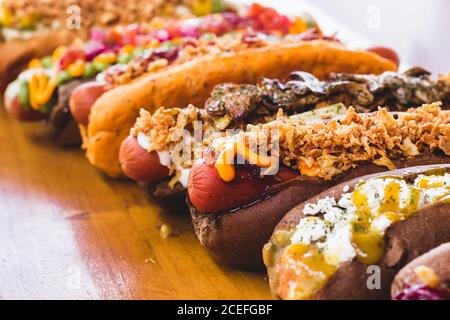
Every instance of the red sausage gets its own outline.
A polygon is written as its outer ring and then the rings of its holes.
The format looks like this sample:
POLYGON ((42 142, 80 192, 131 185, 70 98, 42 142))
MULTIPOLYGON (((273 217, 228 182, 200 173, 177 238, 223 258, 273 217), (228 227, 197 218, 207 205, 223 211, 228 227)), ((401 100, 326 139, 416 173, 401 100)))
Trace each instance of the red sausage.
POLYGON ((394 62, 398 67, 400 63, 400 59, 397 53, 392 49, 386 47, 379 46, 375 47, 371 47, 366 50, 377 54, 382 57, 392 61, 393 62, 394 62))
POLYGON ((75 89, 70 96, 69 105, 71 113, 76 122, 83 125, 87 125, 89 121, 89 117, 91 109, 95 102, 103 93, 107 91, 105 84, 94 81, 82 84, 75 89))
POLYGON ((14 118, 20 121, 35 121, 45 119, 46 115, 39 111, 31 109, 25 110, 20 103, 18 95, 12 99, 7 100, 5 96, 4 102, 5 108, 9 115, 14 118))
POLYGON ((128 136, 122 143, 120 148, 119 159, 122 169, 127 176, 132 179, 141 182, 154 182, 161 181, 169 175, 169 171, 168 167, 161 165, 158 154, 155 152, 148 152, 140 146, 136 138, 132 136, 128 136))
POLYGON ((218 212, 237 208, 260 199, 267 187, 274 183, 273 177, 261 177, 252 170, 252 168, 245 166, 236 166, 236 175, 233 181, 229 182, 223 181, 219 176, 215 167, 202 161, 195 163, 190 172, 188 187, 188 193, 191 203, 198 209, 203 212, 218 212))

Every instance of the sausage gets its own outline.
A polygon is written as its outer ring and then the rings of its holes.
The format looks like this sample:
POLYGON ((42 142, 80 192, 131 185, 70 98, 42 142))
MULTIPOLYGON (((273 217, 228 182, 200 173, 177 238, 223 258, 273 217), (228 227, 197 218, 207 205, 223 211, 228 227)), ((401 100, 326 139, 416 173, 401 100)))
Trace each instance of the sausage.
POLYGON ((216 169, 213 165, 206 163, 203 159, 194 164, 190 171, 188 189, 188 195, 191 202, 198 210, 205 212, 219 212, 227 210, 232 210, 247 205, 264 197, 267 190, 270 186, 280 182, 288 181, 294 179, 298 176, 293 170, 286 168, 280 168, 279 172, 274 176, 260 176, 258 168, 249 166, 238 166, 236 169, 236 175, 233 181, 229 182, 225 182, 219 175, 216 169))
POLYGON ((154 182, 162 180, 169 175, 169 168, 161 164, 157 152, 148 152, 140 146, 136 138, 132 136, 128 136, 122 143, 120 149, 119 158, 122 169, 127 176, 132 179, 141 182, 154 182))
POLYGON ((40 111, 31 109, 26 110, 20 103, 18 95, 11 99, 6 99, 6 95, 4 101, 5 108, 9 115, 14 118, 20 121, 35 121, 45 119, 46 116, 42 113, 40 111))
MULTIPOLYGON (((313 177, 299 176, 295 179, 282 184, 272 192, 269 190, 267 196, 258 201, 254 201, 236 210, 229 211, 211 212, 199 210, 188 198, 190 212, 196 234, 202 245, 208 248, 211 253, 220 263, 242 269, 259 269, 263 266, 261 254, 262 247, 268 240, 272 232, 278 223, 289 210, 306 200, 342 182, 369 174, 386 171, 387 168, 370 163, 365 163, 337 176, 330 181, 313 177)), ((401 161, 394 161, 396 168, 402 168, 424 165, 449 163, 448 157, 439 155, 427 154, 401 161)), ((210 188, 210 193, 215 187, 211 184, 204 184, 210 188)), ((189 187, 194 188, 194 180, 190 180, 189 187)), ((212 202, 208 205, 215 209, 212 202)))
MULTIPOLYGON (((349 236, 351 248, 358 248, 353 255, 339 256, 340 262, 331 262, 321 263, 320 256, 312 258, 314 271, 326 273, 323 284, 315 282, 318 286, 303 287, 311 290, 309 298, 329 300, 344 299, 352 300, 359 299, 388 299, 390 295, 390 286, 397 271, 418 256, 443 243, 450 241, 450 218, 449 214, 450 204, 444 200, 429 204, 403 217, 398 216, 380 235, 376 246, 367 247, 370 239, 364 231, 362 241, 358 243, 358 230, 355 226, 361 226, 360 222, 368 214, 373 215, 381 213, 376 209, 357 214, 358 220, 350 220, 349 225, 352 232, 349 236), (369 260, 364 260, 369 256, 369 260)), ((302 253, 295 249, 303 249, 306 245, 307 253, 312 248, 317 247, 301 240, 303 236, 309 237, 307 227, 299 231, 298 226, 302 219, 314 217, 323 221, 323 216, 309 212, 305 214, 305 209, 323 199, 334 199, 337 203, 344 193, 351 192, 364 181, 387 176, 402 178, 411 186, 419 174, 429 173, 434 174, 450 173, 450 164, 445 165, 423 166, 398 170, 357 178, 334 187, 292 209, 277 226, 270 240, 264 248, 264 260, 267 266, 272 292, 284 298, 302 298, 305 291, 290 291, 289 287, 295 289, 297 285, 301 286, 307 275, 297 265, 302 253), (292 232, 296 233, 296 240, 292 244, 292 232), (292 259, 288 258, 290 254, 297 254, 292 259)), ((342 246, 335 246, 336 251, 329 251, 333 259, 335 254, 342 254, 342 246)), ((332 233, 327 233, 331 236, 330 240, 331 248, 337 243, 332 233)), ((339 225, 339 220, 328 220, 331 225, 339 225)), ((393 200, 389 197, 391 203, 400 204, 401 199, 393 200)), ((317 241, 321 242, 327 235, 326 231, 317 241)), ((385 209, 385 214, 391 214, 390 209, 385 209)), ((317 226, 317 221, 308 227, 317 226)), ((329 213, 328 209, 320 209, 329 213)), ((340 207, 345 206, 343 202, 340 207)), ((420 198, 417 194, 416 199, 420 198)))
POLYGON ((92 82, 85 83, 79 86, 74 90, 70 96, 69 105, 71 113, 76 122, 83 125, 88 125, 90 112, 92 107, 97 99, 104 93, 108 90, 104 83, 94 81, 90 81, 92 82))
POLYGON ((250 166, 239 166, 236 171, 236 175, 233 181, 229 182, 224 182, 220 177, 215 167, 202 161, 193 165, 189 177, 188 192, 189 198, 192 204, 202 211, 209 212, 219 212, 225 210, 234 209, 257 200, 261 197, 268 186, 274 183, 270 177, 261 177, 250 166))
POLYGON ((373 52, 384 58, 385 58, 393 62, 394 62, 398 67, 400 63, 400 59, 397 53, 397 52, 390 48, 379 46, 375 46, 377 47, 372 47, 367 49, 367 51, 373 52))

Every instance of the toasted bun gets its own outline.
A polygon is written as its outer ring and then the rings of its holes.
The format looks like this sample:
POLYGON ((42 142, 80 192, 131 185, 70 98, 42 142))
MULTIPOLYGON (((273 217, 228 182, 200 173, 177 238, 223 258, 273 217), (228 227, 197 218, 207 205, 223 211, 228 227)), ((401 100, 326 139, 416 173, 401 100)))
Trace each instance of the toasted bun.
POLYGON ((397 68, 394 63, 371 52, 349 50, 334 42, 317 40, 304 42, 278 44, 268 47, 247 49, 237 53, 224 53, 217 55, 208 55, 183 64, 170 66, 161 71, 143 76, 128 84, 120 86, 106 93, 99 98, 93 107, 88 128, 88 139, 85 143, 88 158, 92 164, 113 177, 121 176, 122 173, 118 159, 119 148, 135 121, 140 107, 152 112, 160 106, 183 107, 189 103, 202 106, 215 85, 223 82, 254 83, 261 77, 280 78, 295 70, 303 70, 309 72, 322 79, 326 78, 331 72, 368 73, 377 74, 397 68))

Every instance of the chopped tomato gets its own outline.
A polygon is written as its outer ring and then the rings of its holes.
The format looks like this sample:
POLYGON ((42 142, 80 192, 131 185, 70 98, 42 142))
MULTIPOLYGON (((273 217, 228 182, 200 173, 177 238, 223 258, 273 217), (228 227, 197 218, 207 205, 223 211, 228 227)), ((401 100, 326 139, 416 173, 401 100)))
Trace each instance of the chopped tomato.
POLYGON ((265 7, 257 3, 253 3, 250 7, 247 16, 249 18, 254 18, 258 16, 263 10, 264 12, 265 7))
POLYGON ((80 48, 69 48, 62 57, 59 64, 61 69, 64 70, 70 65, 74 63, 79 60, 83 61, 87 60, 84 58, 86 58, 84 50, 80 48))

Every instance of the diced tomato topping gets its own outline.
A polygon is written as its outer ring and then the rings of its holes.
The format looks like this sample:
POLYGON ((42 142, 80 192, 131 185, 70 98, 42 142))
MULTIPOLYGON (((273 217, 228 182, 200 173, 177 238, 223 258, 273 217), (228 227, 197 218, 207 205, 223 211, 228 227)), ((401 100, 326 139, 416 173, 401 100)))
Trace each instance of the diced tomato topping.
POLYGON ((70 65, 74 63, 79 60, 84 61, 86 60, 86 58, 84 50, 79 48, 69 48, 66 52, 62 57, 60 61, 60 67, 63 71, 64 70, 70 65))
POLYGON ((284 15, 279 14, 275 9, 271 8, 264 7, 258 4, 253 4, 249 9, 247 17, 253 20, 252 25, 253 29, 269 32, 278 31, 284 34, 288 33, 292 23, 288 17, 284 15))

